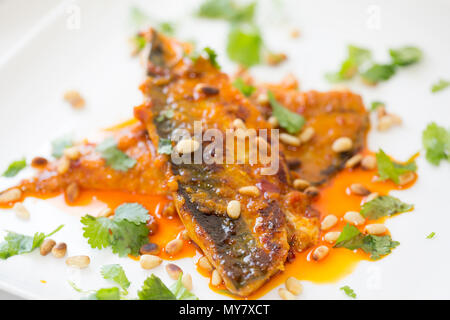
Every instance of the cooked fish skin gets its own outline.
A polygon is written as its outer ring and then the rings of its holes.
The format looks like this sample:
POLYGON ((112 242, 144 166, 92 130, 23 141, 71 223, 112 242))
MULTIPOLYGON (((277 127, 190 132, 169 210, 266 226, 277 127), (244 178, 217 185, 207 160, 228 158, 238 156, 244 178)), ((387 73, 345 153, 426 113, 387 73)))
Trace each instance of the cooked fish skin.
MULTIPOLYGON (((173 198, 180 217, 193 241, 199 246, 221 275, 228 290, 237 295, 246 296, 258 288, 274 274, 284 269, 284 265, 289 248, 285 215, 280 207, 282 202, 280 191, 284 192, 288 186, 286 167, 280 166, 283 171, 273 176, 264 176, 260 175, 261 165, 237 164, 176 164, 168 156, 168 166, 177 185, 173 198), (238 200, 241 204, 241 216, 237 219, 228 218, 226 211, 227 203, 232 200, 238 200), (236 192, 241 186, 260 186, 260 196, 253 197, 242 195, 236 192), (263 181, 277 191, 262 187, 263 181)), ((204 128, 215 128, 224 133, 236 118, 242 119, 248 128, 270 128, 257 109, 232 86, 227 75, 221 73, 207 60, 200 57, 194 62, 180 57, 178 63, 173 61, 173 42, 153 31, 152 37, 149 69, 149 77, 142 89, 148 100, 146 105, 135 108, 135 116, 147 125, 150 139, 156 144, 160 138, 169 139, 172 131, 178 128, 183 128, 193 133, 193 121, 203 121, 204 128), (173 116, 169 118, 160 117, 169 111, 173 112, 173 116), (199 84, 212 90, 199 91, 199 84), (164 66, 165 57, 170 57, 164 66)))
POLYGON ((165 174, 160 169, 163 162, 148 138, 145 127, 140 122, 130 124, 122 128, 106 133, 115 138, 118 143, 118 148, 137 161, 136 165, 132 168, 125 172, 115 170, 105 164, 105 160, 101 158, 101 154, 96 149, 97 144, 90 142, 82 142, 76 145, 81 154, 79 158, 71 161, 69 169, 63 173, 58 173, 58 165, 61 160, 50 161, 45 167, 40 168, 34 178, 22 181, 20 188, 27 194, 51 194, 64 191, 71 184, 76 183, 81 189, 92 190, 102 190, 119 191, 149 195, 159 195, 164 196, 168 195, 165 174))
POLYGON ((305 127, 312 127, 315 133, 312 139, 298 147, 286 146, 282 149, 289 167, 294 176, 304 179, 315 185, 320 185, 328 181, 338 172, 343 169, 347 160, 357 153, 364 149, 366 136, 370 125, 368 113, 360 96, 349 91, 336 91, 324 92, 312 91, 302 92, 291 85, 273 84, 259 86, 257 91, 250 97, 267 119, 272 113, 270 104, 258 102, 258 96, 270 89, 278 101, 290 110, 303 115, 306 120, 305 127), (337 153, 332 150, 332 144, 338 137, 349 137, 353 142, 352 150, 342 153, 337 153))

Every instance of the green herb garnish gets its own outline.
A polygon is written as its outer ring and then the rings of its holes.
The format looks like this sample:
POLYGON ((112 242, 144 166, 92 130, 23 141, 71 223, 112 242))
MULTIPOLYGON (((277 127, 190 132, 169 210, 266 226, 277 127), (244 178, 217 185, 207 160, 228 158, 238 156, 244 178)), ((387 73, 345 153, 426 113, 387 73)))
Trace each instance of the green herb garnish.
POLYGON ((440 80, 432 85, 431 89, 432 93, 435 93, 440 91, 448 87, 450 87, 450 81, 445 80, 441 79, 440 80))
POLYGON ((161 154, 165 154, 170 155, 172 152, 172 144, 170 139, 159 138, 158 147, 158 153, 161 154))
POLYGON ((253 20, 256 2, 252 2, 247 5, 240 6, 231 0, 206 0, 200 7, 198 12, 198 16, 205 18, 214 19, 222 19, 234 22, 249 22, 253 20))
POLYGON ((11 163, 10 164, 3 174, 4 177, 13 177, 15 176, 22 170, 27 166, 25 157, 24 158, 20 160, 14 161, 11 163))
POLYGON ((236 78, 233 82, 233 86, 239 90, 247 97, 251 96, 251 95, 256 89, 254 86, 246 84, 243 79, 239 77, 240 78, 236 78))
POLYGON ((358 72, 360 67, 371 59, 371 52, 364 48, 357 47, 353 45, 348 45, 348 55, 346 59, 341 65, 339 71, 332 73, 327 73, 326 76, 327 80, 331 82, 337 82, 352 79, 358 72))
POLYGON ((198 298, 184 287, 181 281, 181 275, 178 280, 170 289, 156 276, 153 274, 145 280, 143 285, 141 289, 138 293, 139 300, 198 300, 198 298))
POLYGON ((398 163, 393 161, 385 154, 383 150, 380 149, 376 155, 378 171, 379 176, 380 180, 384 180, 389 179, 393 181, 397 184, 399 184, 399 177, 403 174, 409 172, 414 172, 417 170, 417 166, 414 160, 410 159, 407 163, 403 164, 398 163))
POLYGON ((53 141, 52 142, 52 156, 56 158, 61 158, 63 155, 65 149, 73 146, 73 140, 71 136, 67 135, 53 141))
POLYGON ((436 233, 435 232, 431 232, 426 238, 427 239, 433 239, 435 237, 436 233))
POLYGON ((352 298, 356 298, 357 296, 353 289, 352 289, 348 286, 347 285, 342 287, 341 286, 340 290, 343 290, 346 295, 352 298))
POLYGON ((426 159, 434 165, 440 165, 441 160, 445 160, 450 161, 450 131, 438 125, 434 122, 431 122, 422 133, 422 142, 424 147, 426 151, 426 159))
POLYGON ((389 64, 375 64, 361 74, 362 79, 366 81, 367 83, 372 84, 377 84, 378 82, 385 81, 391 78, 395 73, 396 69, 395 70, 395 65, 389 64))
POLYGON ((411 210, 413 207, 413 205, 405 203, 394 197, 390 196, 379 196, 372 200, 363 204, 361 211, 361 215, 369 219, 377 219, 386 216, 390 216, 399 213, 405 212, 411 210))
POLYGON ((118 264, 112 264, 110 265, 106 265, 102 266, 101 273, 104 279, 109 280, 111 280, 118 284, 125 292, 126 295, 128 287, 129 289, 130 283, 127 277, 123 268, 118 264))
POLYGON ((278 102, 271 91, 267 92, 269 100, 272 107, 273 114, 279 122, 279 125, 291 134, 295 134, 299 132, 305 123, 304 117, 296 113, 291 111, 278 102))
POLYGON ((45 235, 44 233, 39 232, 35 233, 33 237, 20 234, 13 232, 8 232, 3 241, 0 245, 0 259, 6 260, 10 257, 31 252, 35 249, 41 246, 42 243, 46 238, 51 236, 60 230, 64 225, 60 225, 59 227, 49 234, 45 235))
POLYGON ((100 152, 107 165, 111 167, 115 170, 122 171, 126 172, 129 169, 134 167, 136 163, 136 160, 130 157, 126 154, 117 148, 117 143, 113 137, 109 137, 102 142, 96 147, 96 151, 100 152))
POLYGON ((260 63, 261 59, 261 53, 263 42, 259 29, 255 26, 249 25, 236 25, 232 27, 227 39, 227 53, 229 58, 233 61, 241 64, 247 67, 250 67, 260 63))
POLYGON ((375 101, 371 103, 371 107, 370 111, 374 111, 378 108, 386 105, 382 102, 378 101, 375 101))
POLYGON ((139 204, 135 203, 124 203, 115 210, 115 214, 113 219, 102 217, 94 217, 90 215, 86 215, 80 219, 84 230, 83 236, 88 239, 88 242, 92 248, 103 249, 101 248, 111 247, 113 252, 122 257, 130 254, 135 256, 139 255, 139 251, 140 247, 148 242, 148 235, 149 231, 146 226, 146 222, 149 218, 148 211, 139 204))
POLYGON ((416 63, 421 60, 422 56, 422 52, 419 48, 415 47, 406 46, 401 48, 395 49, 390 49, 389 52, 392 59, 393 64, 397 65, 398 66, 407 66, 416 63))

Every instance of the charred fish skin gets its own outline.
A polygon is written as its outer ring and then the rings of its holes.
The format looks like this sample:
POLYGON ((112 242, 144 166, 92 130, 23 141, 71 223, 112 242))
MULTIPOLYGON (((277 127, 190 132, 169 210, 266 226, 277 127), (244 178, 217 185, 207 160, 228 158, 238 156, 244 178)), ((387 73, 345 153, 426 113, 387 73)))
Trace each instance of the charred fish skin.
MULTIPOLYGON (((285 216, 280 207, 280 200, 265 192, 254 198, 240 195, 237 191, 240 187, 259 184, 262 179, 257 166, 230 164, 176 164, 168 157, 167 167, 172 179, 178 184, 173 196, 180 217, 185 225, 192 240, 197 243, 204 253, 220 273, 228 290, 237 295, 246 296, 258 288, 274 274, 283 269, 289 249, 285 216), (238 219, 230 219, 226 213, 226 204, 232 200, 238 200, 241 204, 241 213, 238 219)), ((215 128, 223 132, 232 126, 233 120, 239 117, 250 127, 259 128, 269 127, 258 111, 233 88, 227 76, 214 68, 208 60, 200 58, 193 63, 185 61, 181 55, 177 62, 174 53, 170 52, 172 47, 168 40, 153 31, 147 84, 144 90, 148 100, 146 105, 136 108, 135 113, 147 126, 150 138, 156 145, 160 138, 169 139, 171 132, 179 127, 192 131, 194 121, 203 121, 207 127, 215 128), (198 90, 199 84, 216 90, 198 90), (173 116, 163 117, 170 109, 173 116)), ((276 175, 266 178, 283 189, 283 184, 276 175)))

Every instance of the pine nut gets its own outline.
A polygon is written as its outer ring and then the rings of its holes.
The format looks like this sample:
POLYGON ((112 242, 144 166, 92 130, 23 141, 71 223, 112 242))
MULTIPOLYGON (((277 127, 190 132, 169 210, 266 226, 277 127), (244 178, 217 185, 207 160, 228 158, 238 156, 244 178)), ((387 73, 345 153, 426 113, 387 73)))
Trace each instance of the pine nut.
POLYGON ((360 225, 365 223, 365 218, 358 212, 354 211, 350 211, 346 213, 345 212, 344 219, 345 221, 356 226, 360 225))
POLYGON ((300 135, 300 139, 302 143, 305 143, 311 140, 315 133, 315 132, 314 128, 310 127, 308 127, 304 129, 300 135))
POLYGON ((13 208, 15 212, 17 217, 23 220, 29 220, 30 218, 30 214, 26 207, 22 204, 22 203, 18 202, 14 204, 13 208))
POLYGON ((183 245, 183 241, 179 239, 175 239, 166 244, 165 248, 165 252, 170 255, 174 255, 180 251, 182 249, 183 245))
POLYGON ((56 244, 56 243, 54 240, 50 239, 45 239, 41 245, 40 248, 40 253, 42 256, 46 256, 47 255, 51 252, 53 248, 56 244))
POLYGON ((286 289, 284 288, 279 288, 278 291, 279 296, 284 300, 294 300, 296 299, 294 295, 286 289))
POLYGON ((366 170, 373 170, 375 169, 377 164, 375 156, 371 155, 366 155, 368 156, 364 156, 361 162, 361 167, 366 170))
POLYGON ((159 254, 160 250, 159 246, 157 244, 153 243, 148 243, 143 245, 142 245, 140 249, 140 254, 143 255, 155 255, 159 254))
POLYGON ((63 242, 56 244, 52 249, 51 251, 54 257, 57 258, 63 258, 66 254, 67 249, 67 245, 63 242))
POLYGON ((361 154, 357 154, 355 155, 349 159, 347 161, 345 165, 346 168, 351 168, 355 167, 362 161, 363 157, 361 154))
POLYGON ((238 219, 240 215, 241 208, 240 206, 240 202, 236 200, 232 200, 228 203, 227 208, 227 212, 228 216, 232 219, 238 219))
POLYGON ((299 138, 286 133, 281 133, 279 137, 282 142, 288 145, 295 146, 300 146, 301 142, 299 138))
POLYGON ((77 160, 80 158, 81 154, 81 153, 78 147, 74 146, 76 147, 71 147, 64 149, 63 153, 68 159, 73 160, 77 160))
POLYGON ((235 129, 246 129, 246 126, 242 119, 241 119, 238 118, 234 120, 232 124, 235 129))
POLYGON ((74 90, 70 90, 66 92, 63 97, 73 108, 79 109, 84 107, 85 105, 85 101, 84 99, 78 91, 74 90))
POLYGON ((338 218, 334 215, 328 215, 322 220, 321 225, 321 229, 323 230, 327 230, 331 228, 336 225, 337 221, 338 223, 338 218))
POLYGON ((324 235, 324 240, 330 243, 334 243, 339 237, 341 233, 342 232, 329 232, 324 235))
POLYGON ((379 106, 376 110, 377 115, 377 119, 379 119, 386 115, 387 115, 386 109, 384 105, 379 106))
POLYGON ((88 267, 90 263, 90 259, 89 256, 83 255, 78 255, 80 256, 76 256, 68 257, 66 260, 66 264, 71 267, 80 268, 78 269, 83 269, 88 267))
POLYGON ((409 171, 399 176, 399 185, 403 185, 407 184, 412 181, 414 180, 415 176, 413 172, 409 171))
POLYGON ((352 141, 350 138, 346 137, 340 137, 333 142, 332 146, 332 150, 337 153, 339 153, 349 151, 352 149, 353 145, 352 141))
POLYGON ((268 120, 269 123, 272 128, 277 128, 279 125, 279 123, 276 117, 272 116, 270 116, 268 120))
POLYGON ((258 95, 257 99, 257 103, 260 104, 267 104, 269 101, 268 95, 266 93, 262 93, 258 95))
POLYGON ((350 187, 351 192, 356 195, 365 196, 369 195, 371 193, 364 185, 357 183, 353 184, 350 187))
POLYGON ((212 271, 213 269, 213 267, 206 256, 202 256, 198 261, 199 266, 204 269, 208 271, 212 271))
POLYGON ((187 230, 183 230, 181 233, 181 238, 186 241, 189 241, 190 239, 189 235, 187 230))
POLYGON ((295 179, 293 183, 294 188, 298 190, 302 191, 309 187, 310 185, 311 184, 307 181, 302 179, 295 179))
POLYGON ((182 154, 189 154, 194 152, 199 149, 200 145, 199 142, 193 139, 182 139, 184 140, 180 140, 175 147, 175 151, 182 154))
POLYGON ((183 273, 181 268, 174 264, 169 264, 165 267, 167 274, 168 272, 169 277, 174 280, 178 280, 181 274, 183 273))
POLYGON ((217 286, 221 284, 222 282, 222 278, 220 274, 216 268, 215 270, 213 270, 211 278, 211 283, 213 286, 217 286))
POLYGON ((326 246, 323 245, 318 247, 313 251, 312 257, 315 261, 319 261, 323 259, 327 256, 329 252, 329 248, 326 246))
POLYGON ((70 165, 70 161, 67 157, 63 156, 59 161, 58 165, 57 166, 57 172, 60 174, 64 174, 69 171, 70 165))
POLYGON ((143 269, 148 270, 152 269, 158 266, 162 263, 162 259, 158 257, 159 256, 144 254, 146 255, 141 255, 140 260, 140 264, 143 269))
POLYGON ((309 197, 313 198, 319 195, 319 189, 315 187, 311 186, 307 188, 304 191, 305 194, 309 197))
POLYGON ((391 114, 387 114, 379 118, 377 126, 377 129, 380 131, 385 131, 391 128, 392 126, 401 124, 402 122, 401 118, 398 117, 398 116, 391 114))
POLYGON ((65 192, 67 199, 69 203, 74 203, 78 198, 80 193, 80 189, 77 183, 75 182, 73 182, 69 184, 65 190, 65 192))
POLYGON ((182 275, 182 279, 181 280, 183 285, 187 290, 191 291, 193 287, 192 280, 192 279, 191 275, 186 273, 182 275))
POLYGON ((0 194, 0 203, 7 203, 16 201, 20 200, 22 196, 22 192, 21 190, 17 188, 13 188, 5 191, 0 194))
POLYGON ((46 158, 42 157, 36 157, 32 159, 31 165, 32 167, 36 167, 40 168, 46 166, 48 164, 48 160, 46 158))
POLYGON ((379 196, 380 195, 376 192, 372 192, 374 193, 369 194, 364 200, 365 203, 369 202, 373 200, 379 196))
POLYGON ((387 230, 386 226, 382 224, 370 224, 365 226, 365 231, 369 234, 373 235, 377 235, 384 234, 387 230))
POLYGON ((296 295, 296 296, 302 293, 303 289, 303 287, 300 281, 297 279, 293 277, 290 277, 286 280, 285 285, 287 290, 294 295, 296 295))
POLYGON ((239 188, 238 192, 243 195, 252 196, 252 197, 256 197, 260 195, 260 193, 259 189, 255 186, 247 186, 239 188))

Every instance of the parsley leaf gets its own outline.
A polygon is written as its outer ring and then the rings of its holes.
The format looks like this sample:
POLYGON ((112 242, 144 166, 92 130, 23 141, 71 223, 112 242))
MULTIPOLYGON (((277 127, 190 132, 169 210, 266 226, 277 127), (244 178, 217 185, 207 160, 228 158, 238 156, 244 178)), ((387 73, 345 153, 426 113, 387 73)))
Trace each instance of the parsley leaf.
POLYGON ((352 45, 349 45, 347 51, 348 49, 348 56, 341 65, 339 71, 332 73, 327 73, 325 76, 328 81, 333 82, 337 82, 351 79, 355 75, 357 74, 360 67, 371 59, 371 53, 369 50, 352 45))
POLYGON ((431 89, 432 93, 435 93, 444 89, 448 87, 450 87, 450 81, 445 80, 441 79, 440 80, 432 85, 431 89))
POLYGON ((378 101, 375 101, 371 103, 371 107, 370 111, 374 111, 378 108, 386 105, 382 102, 378 101))
POLYGON ((361 211, 361 215, 369 219, 377 219, 386 216, 390 216, 399 213, 408 211, 412 209, 414 205, 404 203, 398 199, 394 197, 390 196, 379 196, 372 200, 363 204, 361 211))
POLYGON ((20 234, 13 232, 8 232, 3 241, 0 245, 0 259, 5 260, 13 256, 31 252, 37 248, 41 245, 45 238, 49 237, 59 231, 64 225, 60 225, 60 226, 48 235, 39 232, 35 233, 33 237, 20 234))
POLYGON ((222 19, 234 22, 249 22, 253 20, 256 3, 257 2, 253 2, 247 5, 239 6, 232 0, 206 0, 200 7, 198 12, 198 16, 206 18, 215 19, 222 19))
POLYGON ((26 160, 24 157, 23 159, 15 161, 10 164, 7 169, 3 174, 4 177, 12 177, 16 176, 19 172, 25 168, 27 164, 26 165, 26 160))
POLYGON ((436 233, 435 232, 431 232, 426 238, 427 239, 433 239, 435 237, 436 233))
POLYGON ((421 60, 422 56, 422 52, 419 48, 415 47, 406 46, 401 48, 395 49, 390 49, 389 52, 391 57, 394 64, 400 66, 405 66, 413 64, 421 60))
POLYGON ((256 89, 254 86, 246 84, 243 79, 239 77, 240 78, 236 78, 233 82, 232 85, 239 90, 247 97, 251 96, 251 95, 256 89))
POLYGON ((259 29, 255 26, 245 25, 234 25, 229 33, 227 43, 227 53, 230 59, 247 67, 250 67, 260 63, 261 59, 261 51, 263 44, 259 29))
POLYGON ((131 158, 126 154, 117 148, 117 143, 113 137, 109 137, 102 142, 96 147, 96 151, 100 152, 103 159, 105 159, 107 165, 111 167, 115 170, 122 171, 126 172, 129 169, 134 167, 136 163, 135 159, 131 158))
POLYGON ((377 84, 378 82, 385 81, 391 78, 395 73, 396 69, 395 70, 395 65, 387 64, 375 64, 371 66, 371 67, 361 74, 361 77, 367 82, 371 84, 377 84))
POLYGON ((69 136, 67 135, 52 141, 52 156, 56 158, 61 158, 65 149, 70 147, 73 146, 73 139, 69 136))
POLYGON ((336 242, 334 247, 338 248, 343 247, 351 250, 360 249, 367 253, 371 253, 371 259, 376 260, 382 256, 390 253, 392 249, 399 245, 399 242, 393 241, 389 235, 381 236, 369 235, 365 235, 360 232, 357 228, 351 225, 347 224, 344 228, 336 242))
POLYGON ((276 100, 272 92, 268 90, 267 94, 268 94, 269 101, 272 107, 273 114, 277 119, 279 123, 280 127, 286 129, 290 134, 294 134, 298 133, 305 123, 304 117, 294 112, 293 112, 286 108, 276 100))
POLYGON ((418 169, 414 160, 410 160, 405 164, 401 164, 393 161, 385 154, 383 150, 380 149, 376 156, 378 171, 379 176, 381 180, 389 179, 393 181, 397 184, 399 183, 399 176, 407 172, 414 172, 418 169))
POLYGON ((172 144, 170 139, 159 138, 158 149, 158 153, 161 154, 165 154, 170 155, 172 152, 172 144))
POLYGON ((83 236, 88 239, 88 243, 94 248, 101 249, 110 246, 113 252, 118 254, 121 258, 130 254, 136 256, 139 254, 139 250, 142 245, 148 243, 148 235, 149 231, 146 225, 148 218, 148 211, 139 204, 124 204, 117 208, 113 219, 109 219, 104 217, 94 217, 87 215, 81 218, 81 222, 84 226, 83 229, 84 231, 83 236))
POLYGON ((431 122, 422 133, 422 141, 423 145, 426 150, 426 159, 434 165, 439 165, 441 160, 446 160, 450 161, 450 131, 438 125, 435 122, 431 122))
POLYGON ((112 280, 121 286, 125 291, 129 288, 130 284, 130 283, 122 267, 118 264, 113 264, 109 265, 106 265, 102 266, 101 271, 103 278, 108 280, 112 280))
POLYGON ((140 291, 138 291, 138 296, 140 300, 177 300, 176 296, 170 291, 158 277, 153 274, 145 280, 143 285, 140 291))
POLYGON ((347 285, 342 287, 341 286, 340 290, 343 290, 347 296, 351 297, 352 298, 356 298, 357 296, 353 289, 352 289, 348 286, 347 285))

